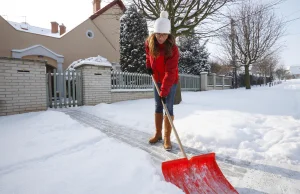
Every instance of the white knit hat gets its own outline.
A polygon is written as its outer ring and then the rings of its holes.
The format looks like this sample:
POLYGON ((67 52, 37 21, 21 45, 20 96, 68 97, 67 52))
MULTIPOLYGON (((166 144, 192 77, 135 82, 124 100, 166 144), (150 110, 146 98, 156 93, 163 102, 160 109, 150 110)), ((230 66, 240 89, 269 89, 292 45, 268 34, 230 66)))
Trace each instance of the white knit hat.
POLYGON ((171 24, 169 18, 168 20, 168 15, 169 15, 167 11, 162 11, 160 14, 160 18, 156 19, 154 26, 154 33, 163 33, 170 34, 171 32, 171 24))

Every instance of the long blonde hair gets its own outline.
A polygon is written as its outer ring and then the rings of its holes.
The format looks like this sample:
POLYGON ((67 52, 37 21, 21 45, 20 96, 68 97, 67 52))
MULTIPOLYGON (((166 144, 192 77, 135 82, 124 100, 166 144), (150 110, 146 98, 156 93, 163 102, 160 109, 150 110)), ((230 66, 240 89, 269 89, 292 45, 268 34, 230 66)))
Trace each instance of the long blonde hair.
MULTIPOLYGON (((154 32, 153 34, 149 36, 147 40, 148 42, 149 49, 149 53, 152 57, 157 58, 159 55, 160 54, 158 44, 158 40, 157 42, 154 32)), ((175 37, 173 35, 169 34, 167 39, 164 43, 164 52, 166 57, 171 57, 172 55, 172 47, 174 46, 175 42, 175 37)))

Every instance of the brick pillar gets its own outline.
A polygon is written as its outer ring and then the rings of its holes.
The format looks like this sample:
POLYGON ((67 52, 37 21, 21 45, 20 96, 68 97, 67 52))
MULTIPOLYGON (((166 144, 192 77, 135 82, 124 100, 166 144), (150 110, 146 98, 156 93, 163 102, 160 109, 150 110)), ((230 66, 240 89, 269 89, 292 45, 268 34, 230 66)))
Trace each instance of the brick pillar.
POLYGON ((82 73, 82 80, 83 84, 82 88, 83 96, 83 104, 86 105, 96 105, 100 103, 111 103, 111 67, 107 66, 98 66, 86 64, 84 64, 79 67, 76 69, 81 69, 82 73))
POLYGON ((201 81, 201 91, 207 91, 207 78, 208 72, 202 72, 200 73, 201 81))
POLYGON ((47 109, 46 92, 46 72, 45 61, 26 60, 10 58, 0 57, 0 116, 10 115, 23 113, 37 111, 42 111, 47 109))

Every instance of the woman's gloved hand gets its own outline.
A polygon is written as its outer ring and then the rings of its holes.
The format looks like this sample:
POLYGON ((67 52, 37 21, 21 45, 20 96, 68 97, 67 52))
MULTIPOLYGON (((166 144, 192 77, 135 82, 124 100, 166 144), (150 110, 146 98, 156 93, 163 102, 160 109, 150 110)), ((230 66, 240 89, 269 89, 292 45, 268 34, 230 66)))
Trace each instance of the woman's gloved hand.
POLYGON ((147 70, 146 68, 147 72, 150 76, 153 75, 153 71, 152 68, 147 68, 147 70))
POLYGON ((160 97, 164 104, 166 104, 166 97, 164 97, 160 96, 160 97))

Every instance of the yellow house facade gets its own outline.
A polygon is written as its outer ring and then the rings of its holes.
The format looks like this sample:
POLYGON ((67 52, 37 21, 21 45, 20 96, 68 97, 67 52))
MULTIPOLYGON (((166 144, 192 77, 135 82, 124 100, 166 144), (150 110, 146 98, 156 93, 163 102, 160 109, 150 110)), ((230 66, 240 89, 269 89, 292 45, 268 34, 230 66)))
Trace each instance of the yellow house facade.
POLYGON ((77 60, 100 55, 108 59, 108 61, 118 63, 120 58, 119 49, 120 25, 120 18, 126 9, 121 0, 115 0, 101 9, 101 0, 93 0, 93 7, 94 13, 88 18, 70 31, 66 32, 66 27, 55 22, 51 22, 51 29, 47 29, 31 26, 25 23, 18 23, 6 20, 0 16, 0 26, 1 30, 0 35, 0 57, 11 57, 25 59, 32 59, 47 60, 47 71, 56 68, 58 72, 61 72, 67 68, 72 62, 77 60))

